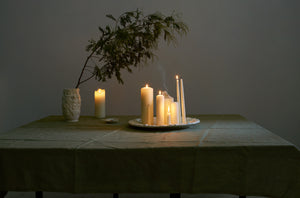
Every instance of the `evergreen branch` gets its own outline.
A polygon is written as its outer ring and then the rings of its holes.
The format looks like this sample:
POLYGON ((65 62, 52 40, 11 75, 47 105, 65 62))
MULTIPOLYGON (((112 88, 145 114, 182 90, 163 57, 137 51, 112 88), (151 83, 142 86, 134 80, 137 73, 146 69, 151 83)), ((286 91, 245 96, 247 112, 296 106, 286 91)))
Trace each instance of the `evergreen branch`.
POLYGON ((188 32, 188 26, 184 23, 180 21, 178 16, 174 13, 169 16, 165 16, 159 12, 145 16, 143 14, 141 10, 135 10, 137 11, 125 12, 116 18, 110 14, 106 15, 109 18, 114 22, 114 27, 107 25, 104 27, 99 27, 100 35, 98 40, 91 39, 86 49, 90 53, 85 62, 78 80, 76 87, 95 76, 98 81, 106 81, 107 78, 110 78, 114 75, 117 79, 119 83, 123 83, 121 76, 121 70, 124 69, 131 73, 132 71, 130 67, 136 67, 142 63, 147 63, 148 59, 153 59, 156 55, 152 52, 157 49, 159 40, 162 39, 168 43, 176 43, 176 35, 182 36, 188 32), (87 65, 90 60, 95 64, 93 74, 93 76, 81 81, 82 75, 86 69, 92 67, 87 65), (96 59, 98 63, 104 64, 100 69, 95 61, 96 59))

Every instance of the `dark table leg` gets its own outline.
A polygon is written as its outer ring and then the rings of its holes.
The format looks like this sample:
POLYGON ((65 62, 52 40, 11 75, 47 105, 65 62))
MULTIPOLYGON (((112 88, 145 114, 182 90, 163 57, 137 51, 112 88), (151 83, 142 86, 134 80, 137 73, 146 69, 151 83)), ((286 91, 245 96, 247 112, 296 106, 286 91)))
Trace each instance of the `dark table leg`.
POLYGON ((0 191, 0 198, 4 198, 7 193, 9 192, 5 191, 0 191))
POLYGON ((43 198, 43 192, 41 191, 36 191, 35 193, 35 197, 38 198, 43 198))
POLYGON ((239 196, 239 198, 246 198, 246 196, 239 196))
POLYGON ((180 195, 182 194, 178 193, 170 193, 170 198, 180 198, 180 195))
POLYGON ((119 198, 119 194, 117 193, 113 193, 113 198, 119 198))

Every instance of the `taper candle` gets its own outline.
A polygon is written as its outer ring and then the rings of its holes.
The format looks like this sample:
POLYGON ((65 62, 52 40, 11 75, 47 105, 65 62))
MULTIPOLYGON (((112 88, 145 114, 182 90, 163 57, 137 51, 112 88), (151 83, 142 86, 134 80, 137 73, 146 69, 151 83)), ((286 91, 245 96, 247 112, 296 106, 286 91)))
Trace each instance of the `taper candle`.
POLYGON ((98 90, 94 92, 95 106, 95 116, 98 118, 104 118, 106 116, 105 113, 105 89, 98 89, 98 90))
POLYGON ((184 124, 186 124, 186 118, 185 103, 184 90, 183 83, 183 79, 181 79, 180 83, 181 87, 180 85, 181 89, 181 109, 182 114, 181 116, 183 125, 184 124))
POLYGON ((183 122, 182 121, 181 116, 181 106, 180 95, 180 91, 179 78, 177 74, 176 77, 176 89, 177 97, 177 101, 179 105, 178 104, 178 108, 179 116, 178 114, 179 118, 179 123, 183 122))
POLYGON ((152 125, 153 123, 153 88, 149 87, 147 83, 146 86, 142 88, 141 89, 141 115, 142 123, 145 124, 152 125))
POLYGON ((159 91, 159 93, 156 97, 156 125, 158 125, 159 126, 164 125, 165 121, 164 123, 164 97, 161 93, 161 91, 159 91))

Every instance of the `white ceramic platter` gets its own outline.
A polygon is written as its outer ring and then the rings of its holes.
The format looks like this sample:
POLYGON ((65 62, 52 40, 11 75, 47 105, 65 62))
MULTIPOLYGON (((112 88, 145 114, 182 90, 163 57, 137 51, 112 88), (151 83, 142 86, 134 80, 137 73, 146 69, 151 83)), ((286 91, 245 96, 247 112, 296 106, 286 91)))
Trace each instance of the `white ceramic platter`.
POLYGON ((133 127, 149 130, 172 130, 188 128, 189 127, 200 123, 200 120, 196 118, 187 117, 187 124, 183 124, 169 125, 165 125, 157 126, 156 123, 156 119, 154 116, 154 124, 152 125, 142 124, 141 119, 142 118, 133 119, 128 122, 129 125, 133 127))

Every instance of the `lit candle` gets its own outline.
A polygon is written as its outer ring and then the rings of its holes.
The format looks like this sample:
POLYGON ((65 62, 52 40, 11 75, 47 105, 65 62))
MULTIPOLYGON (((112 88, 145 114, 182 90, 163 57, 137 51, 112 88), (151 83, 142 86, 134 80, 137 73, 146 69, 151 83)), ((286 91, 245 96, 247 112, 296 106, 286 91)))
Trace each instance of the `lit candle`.
POLYGON ((186 124, 186 116, 185 105, 184 90, 183 84, 183 80, 182 78, 180 82, 181 88, 181 108, 182 116, 181 114, 182 118, 182 123, 185 124, 186 124))
POLYGON ((170 106, 168 106, 167 119, 167 125, 171 125, 171 119, 170 106))
POLYGON ((152 125, 153 123, 153 88, 149 87, 147 83, 146 86, 142 88, 141 89, 141 115, 142 123, 145 124, 152 125))
POLYGON ((159 91, 159 93, 156 97, 156 125, 160 126, 163 125, 164 125, 164 97, 161 93, 161 91, 159 91))
POLYGON ((179 123, 181 123, 181 108, 180 103, 181 105, 180 98, 180 93, 179 78, 177 74, 176 77, 176 89, 177 97, 177 101, 179 105, 178 106, 178 110, 179 114, 178 112, 179 119, 179 123))
POLYGON ((95 116, 98 118, 104 118, 105 116, 105 89, 98 89, 98 90, 94 92, 95 104, 95 116))
POLYGON ((172 102, 171 105, 171 124, 175 125, 178 124, 179 124, 179 120, 178 107, 178 102, 172 102))
POLYGON ((167 92, 168 91, 163 91, 162 94, 164 97, 164 110, 165 108, 164 115, 164 121, 166 126, 167 124, 168 108, 168 106, 171 106, 171 104, 174 100, 174 98, 170 96, 167 92))

